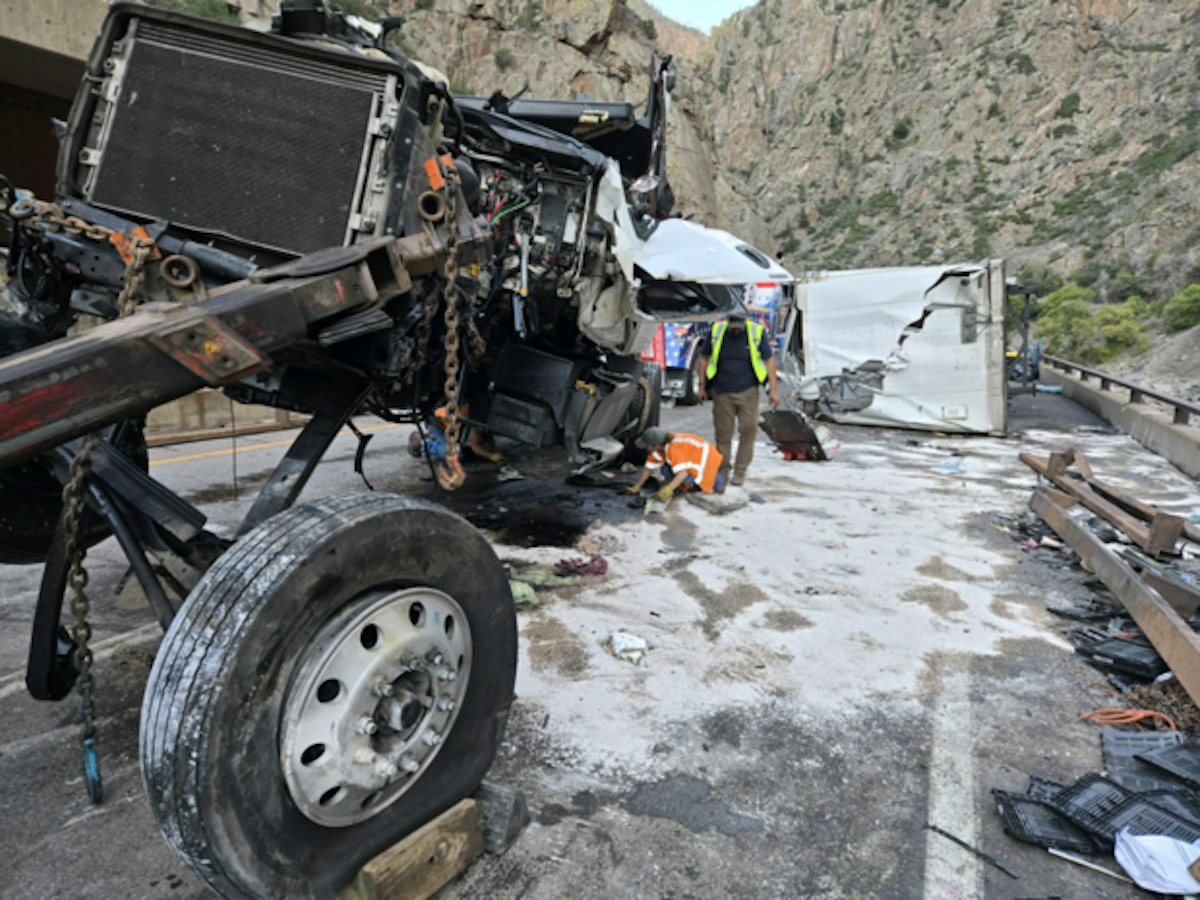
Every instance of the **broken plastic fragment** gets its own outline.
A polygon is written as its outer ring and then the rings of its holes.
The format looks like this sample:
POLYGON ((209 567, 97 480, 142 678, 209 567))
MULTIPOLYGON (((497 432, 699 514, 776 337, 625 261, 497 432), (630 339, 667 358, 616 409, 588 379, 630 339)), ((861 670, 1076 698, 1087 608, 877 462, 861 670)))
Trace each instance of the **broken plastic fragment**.
POLYGON ((638 665, 651 648, 645 640, 630 633, 618 630, 611 633, 601 642, 602 646, 616 658, 628 661, 638 665))
POLYGON ((516 580, 510 580, 509 584, 515 606, 523 606, 538 607, 540 603, 532 586, 524 582, 516 580))
POLYGON ((953 456, 943 461, 939 470, 940 474, 961 474, 965 472, 965 460, 961 457, 957 456, 953 456))

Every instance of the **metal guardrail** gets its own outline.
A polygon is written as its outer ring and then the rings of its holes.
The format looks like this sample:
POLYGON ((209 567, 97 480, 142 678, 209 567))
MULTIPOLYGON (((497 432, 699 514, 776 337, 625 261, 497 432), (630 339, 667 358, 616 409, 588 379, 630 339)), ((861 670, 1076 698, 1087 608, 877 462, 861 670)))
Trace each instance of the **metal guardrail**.
POLYGON ((1173 424, 1188 425, 1190 415, 1200 416, 1200 404, 1178 398, 1144 386, 1113 376, 1109 374, 1058 358, 1043 354, 1042 360, 1068 373, 1076 372, 1081 382, 1087 382, 1091 377, 1099 380, 1101 391, 1111 391, 1115 386, 1128 390, 1130 394, 1129 403, 1134 404, 1142 403, 1148 397, 1173 408, 1173 424))

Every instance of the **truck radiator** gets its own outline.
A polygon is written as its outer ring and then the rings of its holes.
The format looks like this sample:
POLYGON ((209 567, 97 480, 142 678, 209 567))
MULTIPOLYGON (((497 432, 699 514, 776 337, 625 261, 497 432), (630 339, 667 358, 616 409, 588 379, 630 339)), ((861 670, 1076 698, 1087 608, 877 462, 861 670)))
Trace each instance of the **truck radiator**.
POLYGON ((396 108, 397 76, 353 64, 353 58, 333 52, 320 59, 260 44, 257 35, 193 30, 136 18, 122 40, 113 42, 86 146, 77 156, 76 180, 86 201, 129 215, 166 221, 197 234, 288 253, 304 253, 351 242, 354 231, 374 231, 374 222, 362 225, 364 196, 370 185, 382 182, 383 157, 379 126, 396 108))

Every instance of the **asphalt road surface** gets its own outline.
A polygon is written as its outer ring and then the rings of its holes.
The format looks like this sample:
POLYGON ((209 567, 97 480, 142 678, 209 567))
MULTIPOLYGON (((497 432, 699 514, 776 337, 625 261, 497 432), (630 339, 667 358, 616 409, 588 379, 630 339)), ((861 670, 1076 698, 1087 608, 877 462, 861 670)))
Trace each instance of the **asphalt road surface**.
MULTIPOLYGON (((440 898, 831 898, 1132 898, 1147 894, 1005 836, 989 791, 1023 790, 1030 775, 1068 783, 1101 767, 1099 731, 1077 712, 1114 703, 1104 676, 1076 660, 1048 606, 1088 597, 1088 574, 1024 547, 997 526, 1025 510, 1036 479, 1016 454, 1080 447, 1101 476, 1173 512, 1200 510, 1197 483, 1059 396, 1014 398, 1008 438, 959 438, 887 429, 835 428, 844 449, 831 463, 784 462, 761 437, 746 487, 725 497, 753 501, 723 516, 677 500, 663 514, 646 516, 616 492, 622 473, 590 487, 566 485, 567 467, 558 450, 512 454, 525 480, 498 483, 489 465, 471 465, 466 489, 441 496, 423 465, 404 452, 409 429, 370 422, 363 472, 374 489, 437 499, 483 528, 501 558, 519 566, 602 554, 609 573, 538 591, 537 607, 521 606, 517 699, 493 776, 523 789, 534 820, 507 855, 479 858, 440 898), (639 665, 611 656, 601 642, 618 628, 646 639, 651 648, 639 665), (929 822, 1018 871, 1019 881, 924 826, 929 822)), ((75 703, 39 704, 23 691, 23 670, 40 569, 12 566, 0 572, 0 898, 197 898, 209 895, 160 837, 143 794, 138 766, 137 727, 141 696, 160 635, 137 587, 119 589, 126 568, 111 538, 89 553, 97 664, 100 749, 106 796, 99 807, 88 802, 82 781, 75 703)), ((208 514, 212 528, 231 535, 289 441, 286 433, 152 450, 152 473, 208 514)), ((339 438, 304 496, 369 489, 352 469, 356 441, 339 438)), ((664 411, 665 426, 712 435, 708 407, 664 411)))

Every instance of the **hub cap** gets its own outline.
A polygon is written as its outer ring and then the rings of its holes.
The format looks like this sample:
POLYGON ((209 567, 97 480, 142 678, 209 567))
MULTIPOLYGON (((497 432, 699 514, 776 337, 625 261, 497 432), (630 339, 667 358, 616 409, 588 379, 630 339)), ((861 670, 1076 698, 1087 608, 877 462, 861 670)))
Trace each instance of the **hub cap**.
POLYGON ((372 591, 348 605, 312 638, 292 677, 284 704, 280 749, 284 777, 293 801, 306 817, 324 826, 343 827, 371 818, 399 798, 432 762, 454 723, 470 679, 471 639, 465 614, 453 598, 432 588, 419 587, 393 591, 372 591))

